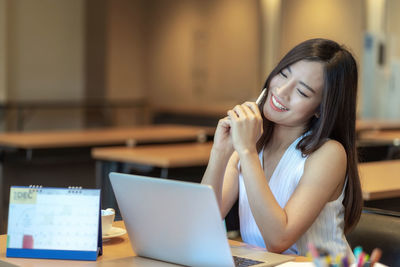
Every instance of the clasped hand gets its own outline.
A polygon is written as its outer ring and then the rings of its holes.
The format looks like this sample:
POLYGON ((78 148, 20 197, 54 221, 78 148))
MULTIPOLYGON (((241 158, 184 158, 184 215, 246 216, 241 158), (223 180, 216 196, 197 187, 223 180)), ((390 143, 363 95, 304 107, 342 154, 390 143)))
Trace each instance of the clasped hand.
POLYGON ((220 120, 216 132, 214 139, 214 145, 220 148, 235 150, 240 154, 243 153, 256 151, 256 143, 261 136, 263 131, 262 122, 262 117, 259 108, 255 102, 246 102, 241 105, 237 105, 232 109, 227 112, 228 116, 220 120))

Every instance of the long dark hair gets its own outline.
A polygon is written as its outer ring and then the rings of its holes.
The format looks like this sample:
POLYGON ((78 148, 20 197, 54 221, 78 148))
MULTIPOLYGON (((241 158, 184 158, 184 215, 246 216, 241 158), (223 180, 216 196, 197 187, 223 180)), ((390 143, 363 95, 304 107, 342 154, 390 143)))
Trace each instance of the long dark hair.
MULTIPOLYGON (((356 225, 361 215, 363 201, 357 165, 356 138, 355 126, 356 116, 356 106, 358 75, 357 64, 351 53, 347 49, 333 41, 325 39, 310 39, 299 44, 287 53, 273 70, 268 77, 263 88, 269 90, 269 86, 272 78, 285 68, 301 60, 322 62, 324 66, 324 83, 321 103, 319 109, 319 118, 313 116, 304 132, 311 132, 301 139, 297 146, 304 155, 309 155, 323 145, 327 139, 332 139, 338 141, 343 145, 347 155, 347 167, 346 171, 347 181, 343 203, 345 210, 344 218, 345 222, 344 229, 346 233, 356 225)), ((257 144, 257 148, 261 149, 264 144, 268 143, 272 135, 274 125, 263 116, 264 124, 263 122, 264 132, 257 144)), ((266 100, 265 96, 261 105, 263 106, 266 100)))

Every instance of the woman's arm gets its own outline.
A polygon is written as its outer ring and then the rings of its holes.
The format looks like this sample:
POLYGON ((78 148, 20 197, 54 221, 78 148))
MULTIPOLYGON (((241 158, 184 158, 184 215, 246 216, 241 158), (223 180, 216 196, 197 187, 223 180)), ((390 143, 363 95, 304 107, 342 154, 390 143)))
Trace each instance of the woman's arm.
POLYGON ((256 155, 248 153, 243 153, 239 155, 241 162, 243 177, 251 210, 262 235, 268 250, 272 252, 283 252, 298 240, 307 230, 316 219, 326 203, 337 198, 340 194, 344 183, 344 179, 346 171, 346 154, 342 145, 335 141, 328 141, 311 155, 306 161, 304 172, 302 177, 297 187, 284 208, 280 207, 272 193, 265 178, 264 174, 254 162, 256 159, 256 155))
POLYGON ((214 138, 214 142, 207 167, 203 177, 201 183, 210 185, 213 187, 221 212, 222 218, 224 218, 236 201, 238 194, 238 172, 237 168, 238 162, 238 156, 236 152, 233 152, 233 147, 230 135, 230 121, 226 118, 219 121, 214 138))

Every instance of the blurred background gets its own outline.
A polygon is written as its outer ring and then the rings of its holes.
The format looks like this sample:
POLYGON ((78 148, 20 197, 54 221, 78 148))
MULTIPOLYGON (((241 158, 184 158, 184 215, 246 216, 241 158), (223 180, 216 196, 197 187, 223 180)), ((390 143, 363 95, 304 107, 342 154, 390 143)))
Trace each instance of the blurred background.
POLYGON ((394 0, 161 0, 0 0, 0 131, 19 131, 93 128, 97 127, 138 125, 161 121, 187 115, 185 122, 195 124, 197 116, 203 117, 196 121, 207 125, 205 117, 218 118, 232 105, 256 98, 268 74, 281 57, 296 44, 306 39, 318 37, 329 38, 347 46, 351 50, 358 61, 360 69, 360 82, 358 114, 359 118, 376 118, 391 119, 400 117, 400 36, 399 22, 400 1, 394 0))
MULTIPOLYGON (((63 187, 71 185, 102 189, 102 206, 116 208, 119 217, 118 207, 107 174, 113 171, 200 182, 209 158, 212 137, 219 118, 225 116, 228 109, 239 103, 257 98, 269 73, 285 53, 298 43, 311 38, 330 38, 346 46, 353 54, 359 65, 359 88, 357 112, 357 148, 365 207, 374 209, 383 221, 372 221, 363 213, 360 226, 353 232, 362 239, 349 238, 351 246, 361 245, 365 248, 381 247, 385 254, 381 261, 390 266, 399 265, 400 259, 398 250, 400 242, 400 178, 400 26, 400 1, 395 0, 38 0, 0 0, 0 234, 6 233, 10 186, 32 184, 63 187), (379 237, 379 230, 393 230, 379 237), (152 125, 172 122, 176 125, 152 125)), ((226 219, 227 230, 234 233, 239 229, 236 203, 226 219)))

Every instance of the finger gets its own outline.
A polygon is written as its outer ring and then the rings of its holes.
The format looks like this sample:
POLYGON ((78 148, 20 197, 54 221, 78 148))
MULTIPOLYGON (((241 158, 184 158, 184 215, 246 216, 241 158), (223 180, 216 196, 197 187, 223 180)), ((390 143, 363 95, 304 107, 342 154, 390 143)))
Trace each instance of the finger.
POLYGON ((242 105, 236 105, 234 108, 234 110, 238 115, 240 118, 244 118, 248 117, 249 113, 248 115, 247 112, 244 110, 242 105))
POLYGON ((257 116, 260 116, 261 118, 261 114, 260 109, 256 103, 254 102, 246 102, 245 105, 250 108, 253 113, 257 116))
POLYGON ((227 116, 219 120, 218 125, 220 125, 224 127, 230 126, 231 122, 230 118, 227 116))
POLYGON ((256 115, 253 111, 248 105, 244 104, 243 103, 242 107, 244 111, 245 111, 249 118, 255 118, 256 116, 256 115))
POLYGON ((232 120, 238 120, 239 118, 238 114, 233 110, 230 110, 226 113, 228 114, 228 118, 230 118, 232 120))
POLYGON ((229 119, 229 118, 230 117, 226 116, 222 118, 218 121, 221 122, 222 122, 229 119))
POLYGON ((223 118, 221 121, 222 123, 226 125, 230 125, 231 124, 231 120, 230 117, 226 116, 228 117, 223 118))

